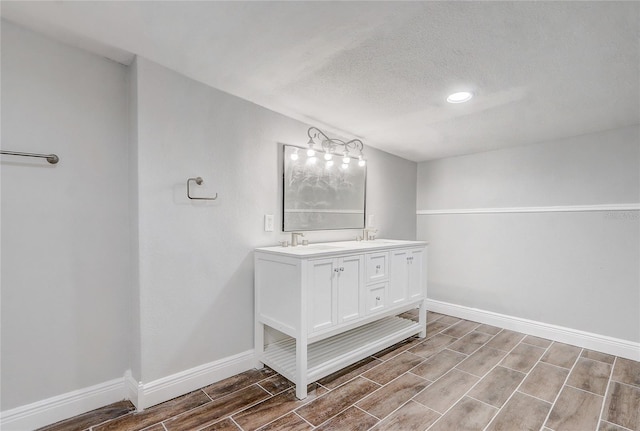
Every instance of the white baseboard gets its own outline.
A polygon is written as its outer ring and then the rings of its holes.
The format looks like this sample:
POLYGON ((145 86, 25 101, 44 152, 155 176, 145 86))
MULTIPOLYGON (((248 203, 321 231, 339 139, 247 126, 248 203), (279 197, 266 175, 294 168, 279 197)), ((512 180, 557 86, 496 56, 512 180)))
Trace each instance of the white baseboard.
POLYGON ((6 411, 1 412, 0 429, 4 431, 24 431, 33 430, 107 405, 125 399, 123 379, 119 378, 86 388, 70 392, 6 411))
POLYGON ((136 399, 137 403, 132 399, 138 410, 144 409, 216 382, 239 373, 249 370, 255 366, 255 350, 249 350, 239 354, 193 368, 147 383, 138 383, 138 393, 133 395, 136 399))
POLYGON ((640 362, 640 343, 620 339, 555 325, 492 312, 444 302, 430 299, 426 299, 427 310, 512 330, 535 336, 602 352, 640 362))
POLYGON ((125 399, 129 399, 140 410, 160 403, 255 367, 255 354, 253 349, 245 352, 200 366, 148 383, 137 382, 132 376, 130 371, 125 372, 124 378, 116 379, 86 388, 42 400, 34 403, 9 410, 0 413, 0 431, 30 431, 125 399))

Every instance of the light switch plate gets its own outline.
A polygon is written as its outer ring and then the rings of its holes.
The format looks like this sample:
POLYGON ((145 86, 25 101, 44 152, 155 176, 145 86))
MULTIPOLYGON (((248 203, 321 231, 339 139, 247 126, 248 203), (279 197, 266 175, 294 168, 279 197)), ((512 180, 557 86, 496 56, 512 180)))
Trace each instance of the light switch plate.
POLYGON ((265 214, 264 219, 264 229, 266 232, 270 232, 274 231, 274 215, 272 214, 265 214))

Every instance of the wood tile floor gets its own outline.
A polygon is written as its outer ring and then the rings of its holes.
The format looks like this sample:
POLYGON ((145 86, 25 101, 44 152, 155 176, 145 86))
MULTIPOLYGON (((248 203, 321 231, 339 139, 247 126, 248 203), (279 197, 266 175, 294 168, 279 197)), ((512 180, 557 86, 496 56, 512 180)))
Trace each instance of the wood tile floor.
MULTIPOLYGON (((310 385, 308 399, 297 400, 291 383, 270 369, 251 370, 138 413, 128 401, 120 402, 41 429, 48 431, 106 431, 110 430, 187 431, 296 431, 317 430, 380 431, 389 430, 412 431, 520 431, 640 431, 640 363, 613 356, 436 313, 428 313, 428 339, 411 338, 310 385)), ((415 313, 409 312, 404 317, 415 318, 415 313)))

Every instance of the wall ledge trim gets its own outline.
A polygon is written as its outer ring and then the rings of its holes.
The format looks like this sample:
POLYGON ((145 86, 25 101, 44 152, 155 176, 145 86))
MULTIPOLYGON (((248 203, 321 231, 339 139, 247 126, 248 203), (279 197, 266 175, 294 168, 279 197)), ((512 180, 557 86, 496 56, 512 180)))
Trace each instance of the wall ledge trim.
POLYGON ((416 215, 434 215, 457 214, 482 214, 505 213, 532 213, 555 212, 582 212, 605 211, 636 211, 640 210, 640 203, 623 203, 619 204, 574 205, 554 206, 511 207, 482 208, 450 209, 417 210, 416 215))
POLYGON ((602 352, 640 362, 640 343, 630 341, 588 332, 541 322, 469 307, 435 300, 426 299, 427 310, 436 312, 516 331, 535 336, 602 352))
POLYGON ((0 428, 4 431, 21 431, 39 428, 104 406, 125 399, 124 384, 123 378, 119 378, 85 388, 73 391, 12 409, 1 412, 0 428))

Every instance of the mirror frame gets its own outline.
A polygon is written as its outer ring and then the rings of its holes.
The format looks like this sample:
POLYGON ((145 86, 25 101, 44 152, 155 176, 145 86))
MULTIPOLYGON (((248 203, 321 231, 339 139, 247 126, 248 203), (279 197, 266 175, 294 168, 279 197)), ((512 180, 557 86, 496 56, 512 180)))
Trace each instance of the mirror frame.
MULTIPOLYGON (((365 169, 362 178, 362 187, 363 191, 362 202, 362 216, 357 224, 346 226, 314 227, 310 228, 300 228, 296 229, 286 225, 286 217, 287 187, 286 177, 288 164, 293 163, 287 155, 287 148, 297 149, 302 152, 306 152, 309 147, 302 147, 294 145, 284 144, 282 146, 282 185, 282 232, 311 231, 347 230, 364 229, 366 221, 366 200, 367 178, 367 164, 363 167, 357 166, 358 158, 350 157, 352 160, 351 165, 355 165, 359 168, 365 169)), ((326 152, 316 150, 316 157, 322 160, 322 156, 326 152)), ((334 154, 334 157, 341 157, 339 156, 334 154)), ((339 165, 336 169, 340 169, 339 165)))

